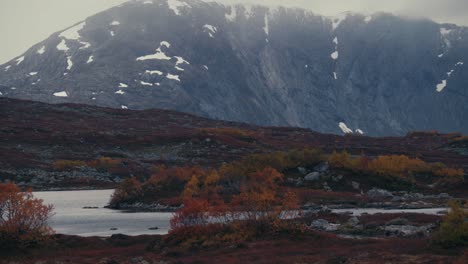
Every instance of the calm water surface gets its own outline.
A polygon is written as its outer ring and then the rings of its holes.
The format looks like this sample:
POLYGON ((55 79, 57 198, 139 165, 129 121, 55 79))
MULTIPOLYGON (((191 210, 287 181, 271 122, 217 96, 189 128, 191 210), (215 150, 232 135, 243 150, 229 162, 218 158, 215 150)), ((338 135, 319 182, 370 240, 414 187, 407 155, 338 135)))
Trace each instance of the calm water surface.
POLYGON ((63 234, 85 236, 110 236, 114 234, 139 235, 146 234, 166 234, 170 227, 169 221, 171 217, 172 213, 127 213, 103 208, 108 202, 114 190, 93 190, 89 191, 65 191, 37 192, 33 194, 38 198, 43 199, 45 203, 54 205, 54 210, 55 214, 50 221, 51 227, 58 233, 63 234), (83 209, 83 207, 100 207, 97 209, 83 209), (148 230, 157 226, 159 230, 148 230), (116 228, 119 230, 111 230, 111 228, 116 228))
MULTIPOLYGON (((65 191, 37 192, 33 194, 38 198, 43 199, 45 203, 54 205, 55 209, 55 214, 50 221, 51 227, 58 233, 71 235, 88 236, 110 236, 114 234, 139 235, 146 234, 167 234, 170 227, 170 219, 173 213, 127 213, 103 208, 108 202, 114 190, 91 190, 89 191, 65 191), (83 209, 83 207, 100 207, 97 209, 83 209), (157 226, 159 230, 148 230, 157 226), (116 228, 118 230, 110 230, 116 228)), ((440 214, 441 211, 446 211, 446 208, 438 208, 407 210, 390 210, 366 208, 367 209, 358 208, 354 209, 343 209, 331 210, 336 213, 342 213, 349 212, 356 216, 366 213, 370 214, 383 213, 405 213, 440 214)))

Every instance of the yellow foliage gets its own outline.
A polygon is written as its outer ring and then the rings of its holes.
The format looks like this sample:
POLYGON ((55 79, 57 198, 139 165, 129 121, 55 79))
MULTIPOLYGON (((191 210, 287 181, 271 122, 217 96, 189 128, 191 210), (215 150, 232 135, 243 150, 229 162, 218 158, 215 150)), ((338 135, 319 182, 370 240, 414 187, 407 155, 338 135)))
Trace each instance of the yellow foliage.
POLYGON ((63 170, 74 169, 79 167, 83 167, 87 165, 86 162, 77 160, 57 160, 52 165, 55 170, 63 170))
POLYGON ((182 194, 183 197, 185 198, 189 198, 193 197, 199 193, 200 189, 200 182, 197 177, 198 176, 193 175, 189 182, 185 185, 185 188, 182 194))

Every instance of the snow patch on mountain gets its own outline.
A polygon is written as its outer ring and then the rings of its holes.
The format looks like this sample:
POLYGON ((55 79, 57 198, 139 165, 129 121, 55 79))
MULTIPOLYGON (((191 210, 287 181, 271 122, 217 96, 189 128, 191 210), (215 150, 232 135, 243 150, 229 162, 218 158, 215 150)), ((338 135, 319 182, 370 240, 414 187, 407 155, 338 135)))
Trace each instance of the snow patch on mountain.
POLYGON ((167 3, 170 9, 173 10, 176 15, 181 15, 180 10, 181 7, 190 7, 187 3, 177 0, 167 0, 167 3))
POLYGON ((442 80, 442 82, 438 84, 437 84, 436 88, 437 92, 441 92, 446 88, 447 84, 447 80, 442 80))
POLYGON ((335 51, 330 55, 333 60, 337 60, 339 57, 338 46, 339 40, 338 42, 338 37, 335 37, 332 42, 334 43, 335 47, 335 51))
POLYGON ((9 64, 8 66, 7 66, 4 68, 5 72, 9 70, 11 67, 9 64))
POLYGON ((339 128, 341 129, 343 133, 348 134, 353 134, 353 130, 350 129, 344 122, 340 122, 339 124, 339 128))
POLYGON ((168 73, 166 77, 169 79, 179 81, 180 83, 180 79, 178 75, 175 75, 168 73))
POLYGON ((86 63, 89 64, 93 62, 94 60, 94 56, 90 56, 87 61, 86 63))
POLYGON ((38 49, 36 53, 41 55, 45 53, 45 48, 47 47, 43 46, 39 49, 38 49))
POLYGON ((90 47, 92 45, 88 42, 80 41, 81 37, 80 33, 78 32, 80 31, 85 27, 86 23, 87 22, 82 22, 66 30, 59 34, 59 38, 60 36, 62 39, 73 40, 77 41, 82 45, 84 46, 79 49, 85 49, 90 47))
POLYGON ((339 53, 340 52, 336 51, 331 54, 331 57, 333 60, 337 60, 339 57, 339 53))
MULTIPOLYGON (((438 84, 436 86, 436 91, 440 93, 441 92, 447 87, 447 81, 449 80, 443 80, 438 84)), ((457 62, 454 66, 454 68, 447 72, 448 79, 452 77, 453 73, 456 71, 457 67, 465 65, 464 64, 464 62, 460 61, 461 62, 457 62)))
POLYGON ((73 57, 69 56, 67 58, 67 70, 71 70, 73 66, 73 63, 72 58, 73 57))
POLYGON ((265 14, 264 21, 265 26, 263 28, 264 31, 267 36, 269 35, 269 23, 268 12, 265 14))
POLYGON ((30 76, 34 76, 38 74, 38 72, 30 72, 29 74, 30 76))
POLYGON ((339 43, 338 39, 336 36, 333 40, 333 43, 336 45, 340 44, 339 43))
POLYGON ((154 60, 171 60, 171 57, 167 56, 161 49, 162 46, 164 46, 169 49, 170 45, 168 42, 164 41, 162 42, 161 42, 159 47, 156 49, 156 53, 139 57, 136 59, 137 61, 154 60))
POLYGON ((145 72, 146 74, 155 75, 155 74, 158 75, 162 76, 163 74, 163 72, 157 70, 149 71, 151 70, 146 70, 145 72))
POLYGON ((441 37, 445 44, 445 46, 448 50, 451 46, 451 43, 448 37, 450 37, 449 36, 453 30, 449 29, 446 29, 445 27, 441 27, 440 30, 441 37))
POLYGON ((153 86, 153 84, 151 83, 146 82, 142 81, 140 81, 140 84, 144 86, 153 86))
POLYGON ((66 40, 64 39, 63 38, 59 44, 58 44, 56 48, 60 51, 65 51, 65 52, 69 50, 69 48, 66 43, 66 40))
POLYGON ((174 59, 175 57, 177 61, 176 64, 177 65, 186 63, 184 64, 190 64, 188 61, 183 58, 179 56, 174 56, 174 59))
POLYGON ((25 57, 23 56, 22 56, 15 60, 17 63, 17 65, 19 65, 24 61, 25 57))
POLYGON ((82 37, 81 36, 79 33, 84 27, 87 24, 84 22, 82 22, 62 32, 59 36, 60 37, 71 40, 78 40, 82 37))
POLYGON ((115 92, 115 94, 119 94, 122 95, 126 93, 122 90, 119 90, 115 92))
POLYGON ((248 4, 244 4, 246 5, 243 5, 244 11, 244 17, 245 15, 246 19, 248 19, 254 15, 253 10, 253 6, 248 4))
POLYGON ((229 13, 226 13, 225 16, 226 20, 230 22, 235 22, 237 17, 237 7, 235 6, 230 6, 229 9, 230 9, 229 13))
POLYGON ((206 24, 206 25, 203 26, 204 32, 208 33, 211 38, 214 38, 215 33, 216 35, 217 30, 218 29, 214 26, 206 24))
POLYGON ((331 18, 332 22, 332 29, 334 32, 347 17, 348 15, 348 13, 344 12, 346 13, 342 13, 336 16, 331 18))
POLYGON ((61 92, 57 92, 53 94, 55 97, 68 97, 68 96, 67 92, 63 91, 61 92))
POLYGON ((119 86, 117 87, 122 88, 128 88, 128 85, 124 83, 119 83, 119 86))
POLYGON ((120 25, 120 22, 115 20, 111 22, 110 25, 111 26, 116 26, 120 25))

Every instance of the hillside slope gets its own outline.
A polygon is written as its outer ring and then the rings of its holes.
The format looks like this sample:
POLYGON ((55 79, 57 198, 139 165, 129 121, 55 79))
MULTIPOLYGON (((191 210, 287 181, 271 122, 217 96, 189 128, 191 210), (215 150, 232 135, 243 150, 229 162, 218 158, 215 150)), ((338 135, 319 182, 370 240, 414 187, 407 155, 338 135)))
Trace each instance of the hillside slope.
POLYGON ((187 114, 163 110, 132 111, 81 105, 66 104, 52 105, 43 103, 0 98, 0 181, 12 180, 23 185, 39 188, 66 187, 114 187, 121 179, 131 176, 148 177, 154 168, 161 165, 170 166, 190 166, 217 167, 224 163, 237 160, 254 153, 265 153, 310 147, 323 149, 327 153, 344 149, 355 155, 363 154, 368 156, 402 154, 423 159, 429 162, 442 162, 451 166, 467 169, 468 160, 466 143, 451 143, 458 135, 445 135, 434 133, 414 133, 404 137, 375 138, 360 136, 340 136, 317 133, 309 130, 297 128, 263 127, 207 119, 187 114))

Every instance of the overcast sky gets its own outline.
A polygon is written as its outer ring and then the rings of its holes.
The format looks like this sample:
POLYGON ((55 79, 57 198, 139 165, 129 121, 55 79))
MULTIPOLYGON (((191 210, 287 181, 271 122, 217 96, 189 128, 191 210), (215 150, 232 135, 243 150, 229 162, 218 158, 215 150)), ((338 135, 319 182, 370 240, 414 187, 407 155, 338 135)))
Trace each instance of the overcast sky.
MULTIPOLYGON (((1 38, 0 65, 21 54, 34 44, 45 39, 54 32, 61 30, 98 12, 127 1, 128 0, 0 0, 0 34, 1 38)), ((224 3, 234 3, 238 2, 301 7, 309 9, 315 13, 330 16, 347 11, 351 11, 371 13, 381 11, 399 14, 428 17, 439 22, 448 22, 468 26, 468 0, 215 0, 224 3)))

